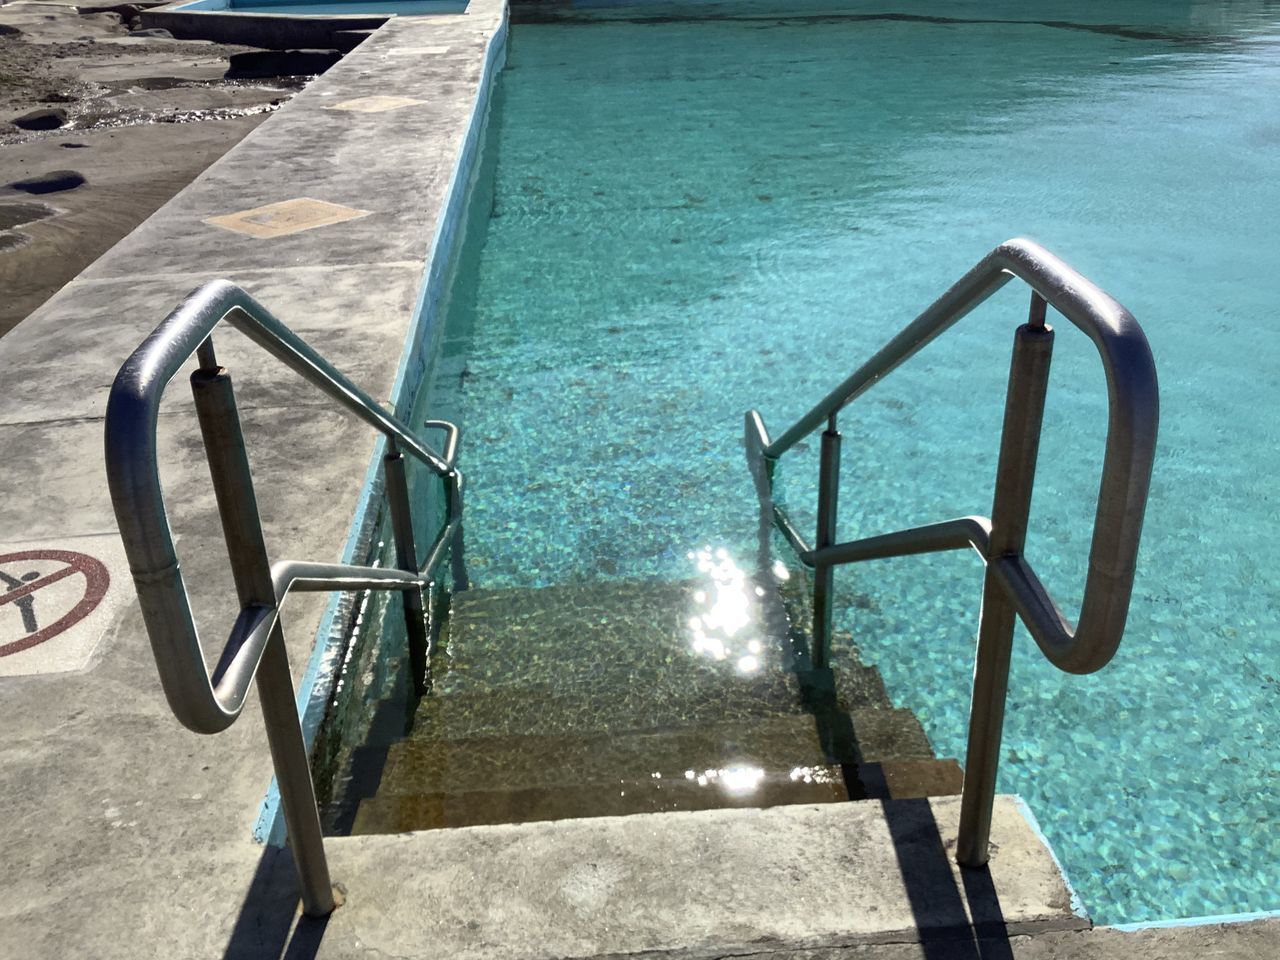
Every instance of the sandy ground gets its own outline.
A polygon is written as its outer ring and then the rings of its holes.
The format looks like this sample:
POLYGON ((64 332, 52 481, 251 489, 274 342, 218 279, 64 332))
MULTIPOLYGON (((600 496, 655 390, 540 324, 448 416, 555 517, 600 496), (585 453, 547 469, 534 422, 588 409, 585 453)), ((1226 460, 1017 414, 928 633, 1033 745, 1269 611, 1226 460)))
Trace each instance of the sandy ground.
POLYGON ((120 12, 91 12, 111 0, 88 0, 83 4, 20 1, 0 4, 0 335, 9 330, 249 132, 302 84, 302 80, 232 81, 224 79, 229 56, 246 48, 133 34, 120 12), (9 121, 38 108, 64 109, 69 117, 62 128, 49 131, 23 131, 9 121), (14 185, 63 172, 64 188, 38 194, 14 185))

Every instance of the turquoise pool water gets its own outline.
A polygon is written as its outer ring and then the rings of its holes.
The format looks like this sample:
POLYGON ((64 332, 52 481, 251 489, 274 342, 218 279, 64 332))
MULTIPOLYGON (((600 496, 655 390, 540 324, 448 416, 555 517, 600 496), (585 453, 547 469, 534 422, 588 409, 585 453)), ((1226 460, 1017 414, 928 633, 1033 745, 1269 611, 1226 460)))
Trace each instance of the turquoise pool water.
MULTIPOLYGON (((742 412, 756 406, 778 433, 998 242, 1020 233, 1039 239, 1125 303, 1144 324, 1157 358, 1164 397, 1161 441, 1129 632, 1115 663, 1081 679, 1055 672, 1024 636, 1016 652, 1000 789, 1025 795, 1094 918, 1106 924, 1280 908, 1280 541, 1276 540, 1280 370, 1276 306, 1280 273, 1280 3, 1076 2, 804 5, 813 17, 746 4, 683 4, 608 11, 609 20, 517 24, 499 85, 477 215, 452 301, 431 409, 464 425, 470 575, 482 586, 690 576, 690 550, 721 546, 750 567, 756 518, 740 441, 742 412)), ((842 535, 851 537, 988 509, 1012 328, 1025 317, 1025 289, 1013 285, 844 414, 842 535)), ((981 568, 961 554, 878 563, 841 571, 842 624, 883 672, 897 701, 919 713, 940 755, 963 756, 981 568)), ((1105 389, 1092 347, 1064 321, 1057 344, 1028 554, 1068 612, 1079 602, 1105 423, 1105 389)), ((792 504, 811 503, 817 462, 812 449, 783 467, 792 504)))

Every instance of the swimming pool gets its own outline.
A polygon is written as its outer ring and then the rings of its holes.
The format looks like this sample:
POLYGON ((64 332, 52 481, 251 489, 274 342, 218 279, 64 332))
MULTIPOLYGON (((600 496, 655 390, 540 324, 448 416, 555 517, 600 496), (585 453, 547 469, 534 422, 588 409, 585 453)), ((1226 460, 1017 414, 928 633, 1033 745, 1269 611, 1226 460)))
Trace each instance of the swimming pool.
MULTIPOLYGON (((980 3, 887 7, 853 2, 792 8, 681 3, 515 27, 491 122, 491 181, 480 185, 471 247, 455 285, 430 410, 464 425, 470 575, 479 586, 528 587, 603 579, 688 578, 697 550, 719 547, 748 567, 754 554, 755 505, 740 446, 742 411, 757 406, 772 426, 788 424, 999 241, 1023 233, 1039 239, 1124 302, 1145 325, 1162 375, 1162 435, 1129 631, 1116 661, 1100 674, 1077 679, 1055 672, 1023 637, 1015 656, 1000 789, 1025 795, 1096 922, 1115 923, 1274 909, 1280 882, 1280 741, 1275 520, 1277 345, 1271 337, 1280 214, 1280 4, 1107 3, 1037 4, 980 3)), ((842 537, 989 509, 1011 326, 1026 305, 1010 288, 846 413, 842 537)), ((980 574, 967 556, 894 560, 840 571, 841 621, 883 673, 896 700, 919 714, 940 756, 963 756, 980 574)), ((1091 346, 1060 323, 1028 553, 1069 612, 1079 603, 1104 427, 1105 389, 1091 346)), ((811 504, 816 454, 784 468, 793 505, 811 504)))

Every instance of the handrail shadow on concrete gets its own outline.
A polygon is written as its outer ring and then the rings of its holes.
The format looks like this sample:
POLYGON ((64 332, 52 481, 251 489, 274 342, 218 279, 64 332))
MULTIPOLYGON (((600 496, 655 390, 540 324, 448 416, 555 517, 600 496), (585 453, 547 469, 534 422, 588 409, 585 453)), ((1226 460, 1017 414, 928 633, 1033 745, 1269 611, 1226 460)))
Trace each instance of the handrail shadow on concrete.
POLYGON ((958 867, 962 885, 958 888, 955 881, 954 839, 949 846, 944 840, 928 799, 882 800, 882 806, 920 938, 920 956, 926 960, 1014 960, 1003 911, 988 868, 958 867))
POLYGON ((263 851, 223 955, 223 960, 315 960, 332 914, 317 918, 306 916, 301 912, 297 877, 290 848, 267 846, 263 851))

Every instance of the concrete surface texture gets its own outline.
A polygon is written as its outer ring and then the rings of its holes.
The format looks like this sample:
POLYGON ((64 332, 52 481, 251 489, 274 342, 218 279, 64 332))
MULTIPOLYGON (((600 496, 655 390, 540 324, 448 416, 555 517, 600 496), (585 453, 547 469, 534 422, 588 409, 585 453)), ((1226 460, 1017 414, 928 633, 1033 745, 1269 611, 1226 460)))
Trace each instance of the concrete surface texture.
POLYGON ((387 21, 388 15, 298 15, 280 16, 229 11, 186 12, 181 9, 183 3, 177 2, 149 8, 140 12, 139 21, 146 28, 161 29, 179 38, 203 39, 228 44, 242 43, 282 50, 343 48, 343 32, 375 29, 387 21))
POLYGON ((226 81, 230 56, 247 48, 138 35, 136 5, 19 1, 0 5, 0 291, 0 335, 17 324, 249 132, 301 85, 301 80, 226 81), (10 226, 8 213, 31 196, 29 191, 13 184, 67 170, 79 176, 40 196, 44 209, 37 219, 10 226), (46 120, 33 126, 22 119, 36 111, 46 120))
MULTIPOLYGON (((320 956, 445 956, 462 960, 547 960, 551 958, 642 956, 697 957, 768 954, 780 950, 930 940, 973 940, 974 930, 1002 936, 1087 928, 1049 852, 1012 797, 998 800, 992 838, 997 847, 989 871, 961 871, 952 863, 959 798, 787 806, 763 810, 723 810, 479 827, 329 841, 335 878, 347 889, 346 903, 326 922, 320 956)), ((236 946, 240 956, 277 955, 284 917, 269 897, 246 902, 236 946)), ((295 937, 315 925, 304 920, 295 937)))
POLYGON ((1036 936, 1017 936, 1008 938, 938 941, 861 946, 846 948, 781 952, 773 956, 778 960, 1175 960, 1265 960, 1277 956, 1280 920, 1261 920, 1242 923, 1216 923, 1198 926, 1124 932, 1103 928, 1077 933, 1052 933, 1036 936))
POLYGON ((6 294, 0 305, 0 335, 18 324, 49 297, 158 208, 269 115, 262 113, 245 117, 178 124, 167 123, 57 133, 0 148, 0 215, 15 205, 35 200, 45 208, 41 217, 0 234, 0 287, 6 294), (84 185, 34 197, 6 185, 28 176, 71 166, 86 179, 84 185))
MULTIPOLYGON (((20 557, 36 549, 86 553, 86 538, 116 535, 103 473, 102 418, 109 386, 120 364, 187 292, 209 277, 229 277, 248 289, 377 398, 391 400, 414 313, 479 96, 486 51, 500 37, 505 11, 500 0, 476 0, 466 16, 395 20, 253 133, 0 342, 0 376, 6 396, 0 422, 7 496, 0 507, 0 569, 17 579, 39 571, 20 557), (369 211, 367 216, 273 238, 249 236, 204 222, 212 218, 302 197, 369 211), (416 102, 381 112, 325 109, 330 104, 369 95, 396 95, 416 102)), ((124 595, 106 624, 87 616, 67 630, 96 630, 89 664, 80 670, 42 673, 52 662, 25 649, 4 656, 14 675, 0 678, 7 733, 0 745, 0 778, 9 816, 2 851, 14 870, 0 914, 0 956, 217 956, 225 947, 262 852, 251 832, 270 779, 270 762, 256 706, 226 734, 202 739, 180 728, 165 705, 127 570, 117 558, 98 557, 124 595)), ((272 558, 340 559, 375 448, 375 437, 236 333, 219 336, 219 355, 234 377, 272 558)), ((170 389, 160 423, 162 473, 192 602, 208 651, 220 649, 236 606, 189 394, 179 382, 170 389)), ((296 677, 309 661, 326 598, 311 596, 291 600, 283 615, 296 677)), ((30 606, 41 628, 67 614, 42 590, 30 606)), ((16 615, 0 622, 0 645, 31 635, 16 615)))

